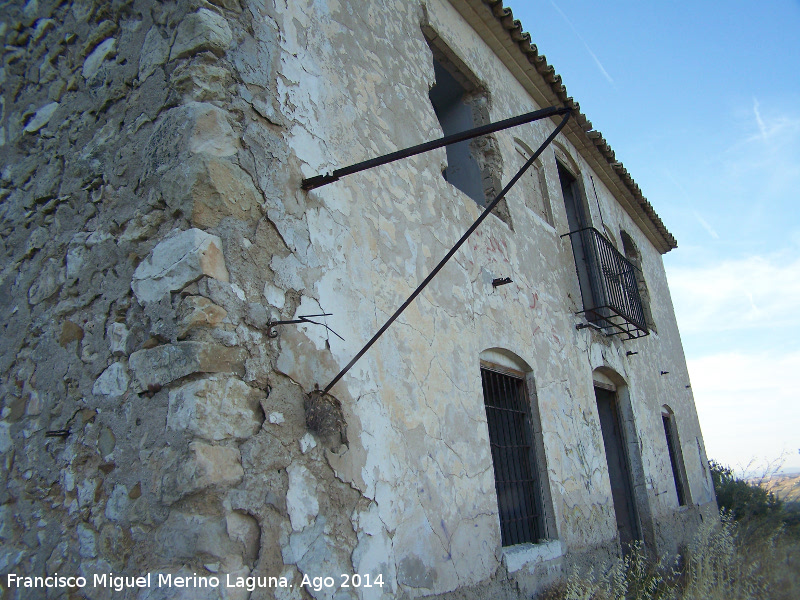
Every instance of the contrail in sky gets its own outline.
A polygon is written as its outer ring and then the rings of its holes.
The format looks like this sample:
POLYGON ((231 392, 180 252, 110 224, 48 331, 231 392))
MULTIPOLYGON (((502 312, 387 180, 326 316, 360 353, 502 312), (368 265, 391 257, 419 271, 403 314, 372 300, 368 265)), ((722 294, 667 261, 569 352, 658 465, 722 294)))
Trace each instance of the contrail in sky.
POLYGON ((767 139, 767 129, 765 124, 761 116, 759 109, 760 105, 757 99, 753 97, 753 109, 755 116, 757 124, 761 133, 762 138, 765 140, 767 139))
POLYGON ((579 39, 581 41, 603 75, 609 83, 614 84, 614 80, 613 79, 606 70, 594 52, 593 52, 584 39, 564 12, 551 0, 552 5, 564 19, 579 39))

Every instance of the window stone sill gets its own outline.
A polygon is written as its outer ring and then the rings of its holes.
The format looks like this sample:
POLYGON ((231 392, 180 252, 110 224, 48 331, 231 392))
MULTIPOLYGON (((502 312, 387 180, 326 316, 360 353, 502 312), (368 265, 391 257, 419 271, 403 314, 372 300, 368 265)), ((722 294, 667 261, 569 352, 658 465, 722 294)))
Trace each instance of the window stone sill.
POLYGON ((517 545, 508 547, 502 549, 502 560, 504 565, 509 573, 513 573, 525 567, 530 567, 559 558, 563 555, 563 547, 560 540, 552 540, 535 544, 530 543, 517 545))

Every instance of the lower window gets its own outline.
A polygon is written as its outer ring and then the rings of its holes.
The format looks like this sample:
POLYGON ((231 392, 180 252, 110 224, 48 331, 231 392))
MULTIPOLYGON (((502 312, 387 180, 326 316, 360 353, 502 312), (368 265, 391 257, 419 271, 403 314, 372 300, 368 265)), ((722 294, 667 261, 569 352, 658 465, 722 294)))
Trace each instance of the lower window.
POLYGON ((488 368, 481 368, 482 382, 494 471, 500 521, 502 545, 507 546, 535 542, 545 537, 541 497, 537 471, 529 396, 524 378, 488 368))

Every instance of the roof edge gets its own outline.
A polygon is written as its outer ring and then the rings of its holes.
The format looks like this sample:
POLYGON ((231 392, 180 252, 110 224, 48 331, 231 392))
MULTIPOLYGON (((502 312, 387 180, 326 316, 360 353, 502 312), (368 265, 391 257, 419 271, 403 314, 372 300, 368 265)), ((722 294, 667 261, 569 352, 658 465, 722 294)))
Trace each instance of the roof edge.
MULTIPOLYGON (((504 5, 502 0, 449 0, 464 17, 464 10, 471 7, 488 26, 492 20, 499 24, 507 34, 507 39, 499 40, 507 50, 517 52, 518 56, 533 66, 539 81, 530 76, 531 70, 526 70, 532 84, 546 97, 551 96, 565 107, 571 109, 573 118, 570 132, 582 140, 576 146, 579 152, 588 152, 595 156, 593 162, 604 170, 607 177, 619 183, 617 187, 628 194, 626 209, 662 255, 677 247, 677 240, 667 229, 663 222, 622 163, 616 159, 615 153, 601 133, 593 128, 591 121, 581 112, 579 103, 569 96, 561 78, 531 40, 531 35, 523 30, 519 20, 514 19, 512 10, 504 5), (474 5, 484 5, 483 15, 474 5)), ((511 69, 513 73, 519 69, 511 69)))

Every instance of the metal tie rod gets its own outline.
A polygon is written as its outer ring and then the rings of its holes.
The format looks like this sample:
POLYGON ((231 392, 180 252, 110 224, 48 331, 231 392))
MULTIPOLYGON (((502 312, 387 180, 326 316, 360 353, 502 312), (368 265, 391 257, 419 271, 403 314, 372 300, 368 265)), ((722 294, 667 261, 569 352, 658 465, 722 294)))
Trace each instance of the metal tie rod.
POLYGON ((566 108, 550 107, 485 125, 411 147, 335 170, 331 173, 311 177, 302 180, 301 185, 302 190, 311 190, 336 181, 341 177, 352 174, 452 144, 546 118, 570 113, 570 109, 566 108))
POLYGON ((339 176, 353 173, 432 149, 495 131, 556 115, 564 115, 560 123, 496 197, 484 210, 477 219, 418 287, 356 355, 333 379, 323 390, 326 395, 340 379, 345 375, 423 290, 516 183, 565 126, 571 113, 570 109, 550 107, 545 109, 447 137, 402 151, 336 171, 331 175, 319 176, 306 181, 318 180, 318 182, 307 188, 318 187, 336 180, 339 176), (334 178, 320 183, 321 178, 334 178))

